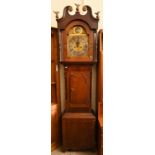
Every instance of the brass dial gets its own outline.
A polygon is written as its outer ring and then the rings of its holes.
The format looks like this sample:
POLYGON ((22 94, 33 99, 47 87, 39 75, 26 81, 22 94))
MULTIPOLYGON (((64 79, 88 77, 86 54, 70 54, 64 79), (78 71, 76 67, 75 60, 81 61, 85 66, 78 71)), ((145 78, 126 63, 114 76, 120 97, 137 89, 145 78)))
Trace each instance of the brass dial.
POLYGON ((79 26, 74 27, 72 30, 71 28, 71 32, 68 36, 67 41, 67 46, 68 56, 71 57, 87 56, 88 55, 87 51, 88 53, 88 37, 83 28, 79 26))

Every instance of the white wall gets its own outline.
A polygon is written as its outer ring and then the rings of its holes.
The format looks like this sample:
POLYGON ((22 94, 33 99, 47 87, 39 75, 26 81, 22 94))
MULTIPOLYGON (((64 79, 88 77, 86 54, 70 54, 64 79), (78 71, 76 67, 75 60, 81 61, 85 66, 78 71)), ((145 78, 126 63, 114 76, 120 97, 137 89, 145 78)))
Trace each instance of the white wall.
POLYGON ((94 13, 98 11, 100 11, 99 17, 100 17, 98 28, 101 29, 103 28, 103 4, 102 0, 84 0, 84 5, 88 5, 92 7, 92 11, 94 16, 96 15, 94 13))
POLYGON ((82 5, 80 6, 87 5, 91 6, 94 17, 95 17, 95 14, 94 13, 98 11, 100 11, 99 29, 101 29, 103 26, 103 17, 102 0, 66 0, 68 1, 64 0, 51 0, 51 14, 52 12, 51 19, 51 26, 53 27, 57 27, 56 19, 55 18, 55 13, 54 15, 53 11, 59 11, 60 13, 59 12, 59 17, 62 17, 64 7, 68 5, 71 5, 74 9, 75 11, 75 7, 74 3, 78 3, 82 5))

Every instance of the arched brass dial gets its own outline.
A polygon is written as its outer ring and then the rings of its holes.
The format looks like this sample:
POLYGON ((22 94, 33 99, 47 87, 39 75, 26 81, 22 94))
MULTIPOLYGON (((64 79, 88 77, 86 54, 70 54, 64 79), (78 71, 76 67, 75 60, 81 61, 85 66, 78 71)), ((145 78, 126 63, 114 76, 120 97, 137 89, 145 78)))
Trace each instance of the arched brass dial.
POLYGON ((67 48, 68 54, 66 54, 70 57, 78 57, 87 56, 88 54, 88 37, 85 31, 82 27, 78 26, 77 26, 75 27, 74 27, 71 29, 67 39, 67 48))

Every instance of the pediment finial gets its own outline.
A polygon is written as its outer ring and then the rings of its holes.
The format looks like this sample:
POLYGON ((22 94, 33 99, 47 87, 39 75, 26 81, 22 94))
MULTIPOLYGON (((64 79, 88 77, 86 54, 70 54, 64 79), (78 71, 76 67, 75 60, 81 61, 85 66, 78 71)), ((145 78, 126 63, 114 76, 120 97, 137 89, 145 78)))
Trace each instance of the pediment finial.
POLYGON ((99 11, 94 14, 96 14, 96 18, 99 19, 99 15, 100 11, 99 11))
POLYGON ((59 15, 59 11, 52 11, 55 13, 56 17, 57 20, 59 18, 58 13, 59 15))
POLYGON ((76 12, 80 12, 79 11, 80 4, 76 4, 75 2, 76 10, 76 12))

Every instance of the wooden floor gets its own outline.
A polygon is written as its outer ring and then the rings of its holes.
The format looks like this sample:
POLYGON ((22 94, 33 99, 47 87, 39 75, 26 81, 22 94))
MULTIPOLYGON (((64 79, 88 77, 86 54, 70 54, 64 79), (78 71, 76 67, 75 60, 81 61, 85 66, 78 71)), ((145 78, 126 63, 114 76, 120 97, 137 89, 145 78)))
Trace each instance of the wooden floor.
POLYGON ((80 152, 70 151, 63 152, 62 153, 61 148, 59 148, 57 149, 53 151, 52 151, 51 155, 97 155, 97 152, 86 151, 84 152, 78 151, 80 152))

